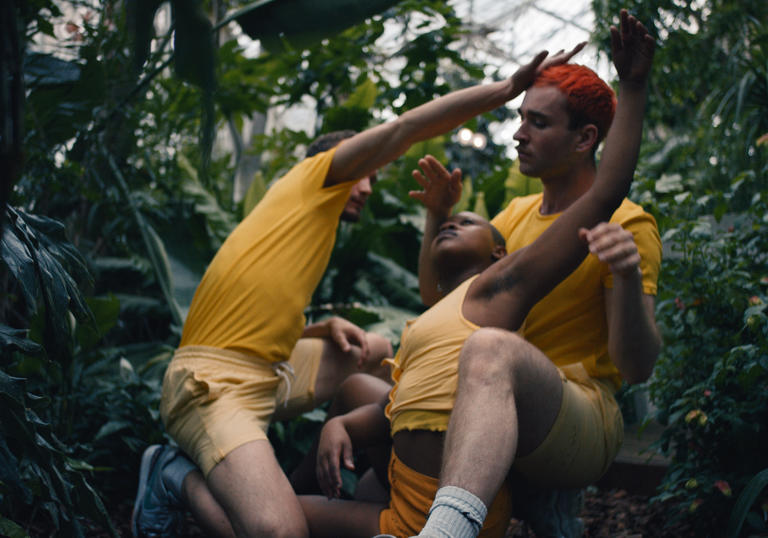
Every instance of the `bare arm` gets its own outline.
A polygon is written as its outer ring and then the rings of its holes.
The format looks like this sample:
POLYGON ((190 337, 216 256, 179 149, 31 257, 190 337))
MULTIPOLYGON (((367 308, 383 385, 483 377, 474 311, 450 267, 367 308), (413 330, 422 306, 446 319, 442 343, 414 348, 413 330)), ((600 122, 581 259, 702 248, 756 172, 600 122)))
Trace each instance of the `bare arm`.
MULTIPOLYGON (((408 111, 393 121, 374 127, 356 135, 338 146, 325 183, 327 186, 364 177, 400 156, 413 144, 445 133, 478 115, 494 109, 520 94, 531 84, 539 67, 547 56, 547 52, 541 52, 529 63, 519 69, 510 79, 489 84, 479 85, 453 92, 408 111)), ((554 56, 550 61, 566 62, 584 46, 583 42, 568 53, 562 52, 554 56)))
POLYGON ((641 260, 632 233, 615 223, 603 223, 589 231, 584 230, 579 233, 589 244, 589 250, 610 267, 613 276, 614 288, 605 290, 605 302, 608 327, 608 350, 611 358, 625 380, 630 383, 643 382, 650 376, 661 346, 661 340, 655 321, 655 298, 642 292, 642 276, 639 266, 641 260))
POLYGON ((454 206, 460 199, 462 189, 460 169, 455 169, 449 173, 447 169, 431 155, 427 155, 417 163, 424 173, 418 170, 413 170, 413 177, 423 189, 419 191, 410 191, 410 196, 423 204, 426 209, 426 218, 419 255, 418 271, 420 292, 423 303, 427 306, 431 306, 441 299, 444 294, 438 289, 438 277, 431 253, 433 240, 439 231, 440 225, 449 217, 454 206))
POLYGON ((647 82, 654 52, 654 42, 641 23, 622 9, 621 16, 621 30, 611 28, 613 57, 619 77, 619 99, 614 120, 607 137, 602 159, 593 184, 587 192, 575 202, 532 244, 511 254, 484 271, 472 285, 464 304, 464 315, 474 323, 517 330, 531 307, 577 267, 588 253, 586 245, 578 236, 577 231, 583 227, 592 228, 602 221, 607 221, 626 195, 631 184, 641 141, 647 82))
POLYGON ((323 492, 330 498, 339 496, 340 490, 342 484, 340 464, 350 470, 354 470, 353 448, 361 448, 381 443, 389 442, 389 423, 384 412, 385 401, 363 406, 329 420, 322 429, 318 446, 316 471, 318 482, 323 492))

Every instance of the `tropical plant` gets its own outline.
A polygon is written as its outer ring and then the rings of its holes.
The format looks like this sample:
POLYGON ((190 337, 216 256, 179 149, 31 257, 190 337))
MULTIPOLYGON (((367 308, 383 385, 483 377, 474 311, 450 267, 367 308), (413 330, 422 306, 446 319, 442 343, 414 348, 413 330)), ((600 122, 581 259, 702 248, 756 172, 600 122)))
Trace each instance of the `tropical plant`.
MULTIPOLYGON (((765 135, 768 131, 768 7, 764 2, 745 0, 721 0, 699 3, 629 1, 593 1, 600 35, 606 37, 612 14, 624 6, 645 22, 660 44, 654 64, 646 143, 633 193, 657 217, 665 249, 656 314, 665 344, 649 387, 657 418, 666 428, 657 447, 672 459, 656 499, 672 501, 671 520, 684 518, 703 535, 722 536, 737 498, 752 478, 765 467, 768 448, 768 326, 766 319, 768 211, 768 149, 765 135)), ((766 502, 757 493, 739 504, 740 533, 765 532, 766 502)))
MULTIPOLYGON (((336 34, 321 33, 304 42, 309 25, 285 34, 278 49, 253 57, 223 30, 229 20, 255 14, 270 20, 263 6, 281 9, 290 2, 229 3, 229 8, 243 8, 229 16, 221 9, 210 15, 204 2, 171 2, 170 24, 155 33, 152 21, 166 8, 154 0, 127 0, 128 14, 119 1, 42 0, 3 4, 3 27, 20 29, 16 72, 25 74, 23 95, 4 91, 15 78, 1 76, 4 127, 11 116, 25 122, 23 168, 18 153, 2 147, 18 169, 4 215, 11 215, 2 229, 0 317, 2 424, 0 431, 0 533, 23 536, 42 512, 50 528, 74 536, 82 534, 84 518, 111 528, 100 498, 127 499, 134 488, 140 453, 147 444, 165 441, 157 410, 162 372, 179 338, 185 311, 208 261, 238 220, 260 198, 270 182, 294 164, 311 137, 307 132, 282 128, 247 139, 247 126, 254 115, 304 102, 313 103, 316 133, 347 126, 360 129, 483 75, 449 46, 461 33, 461 24, 443 2, 408 0, 378 15, 356 14, 359 24, 336 34), (242 201, 235 193, 235 180, 247 159, 257 158, 259 171, 242 201), (402 29, 395 52, 382 50, 380 39, 388 23, 402 29), (235 151, 218 146, 225 132, 235 140, 235 151)), ((398 163, 382 171, 382 182, 359 226, 343 226, 331 266, 307 314, 312 318, 339 311, 360 324, 386 332, 396 341, 402 321, 420 308, 414 276, 421 218, 404 181, 421 152, 459 151, 449 139, 425 143, 398 163)), ((287 448, 304 447, 322 412, 276 428, 272 435, 285 449, 285 465, 298 455, 287 448)), ((495 185, 492 207, 503 201, 507 159, 491 144, 483 157, 494 175, 473 177, 476 184, 495 185)), ((302 24, 323 22, 321 16, 312 21, 313 2, 306 2, 302 24)), ((2 74, 15 72, 3 55, 2 74)), ((378 2, 379 9, 396 3, 378 2)))

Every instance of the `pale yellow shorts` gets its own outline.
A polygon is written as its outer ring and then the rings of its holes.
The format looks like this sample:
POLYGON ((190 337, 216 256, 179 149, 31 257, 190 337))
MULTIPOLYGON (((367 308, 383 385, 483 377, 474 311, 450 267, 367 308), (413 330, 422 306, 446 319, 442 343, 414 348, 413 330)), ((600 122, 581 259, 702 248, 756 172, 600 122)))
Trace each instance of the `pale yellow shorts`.
POLYGON ((551 431, 541 445, 530 454, 514 461, 513 468, 534 483, 542 487, 573 488, 583 487, 598 480, 607 470, 617 453, 623 441, 623 419, 614 395, 615 388, 611 381, 591 378, 580 363, 559 369, 563 383, 563 399, 560 411, 551 431))
POLYGON ((277 407, 289 414, 297 415, 314 407, 314 389, 323 351, 324 339, 308 338, 298 341, 288 361, 275 364, 247 354, 204 346, 186 346, 177 350, 164 376, 160 411, 166 430, 186 454, 196 462, 205 476, 232 450, 250 441, 267 439, 267 429, 277 407))

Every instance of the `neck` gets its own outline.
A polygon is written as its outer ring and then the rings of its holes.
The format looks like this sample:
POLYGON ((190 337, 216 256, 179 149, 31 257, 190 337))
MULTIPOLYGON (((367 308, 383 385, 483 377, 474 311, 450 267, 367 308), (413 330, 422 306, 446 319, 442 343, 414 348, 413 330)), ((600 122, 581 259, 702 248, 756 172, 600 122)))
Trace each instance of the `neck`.
POLYGON ((559 213, 565 210, 588 190, 594 181, 596 173, 594 162, 587 162, 572 168, 566 172, 556 176, 541 178, 543 186, 543 193, 540 214, 545 215, 559 213))
POLYGON ((482 269, 472 268, 461 270, 454 269, 450 267, 441 267, 439 271, 438 286, 439 290, 442 294, 444 296, 451 292, 463 282, 471 277, 476 275, 482 271, 482 269))

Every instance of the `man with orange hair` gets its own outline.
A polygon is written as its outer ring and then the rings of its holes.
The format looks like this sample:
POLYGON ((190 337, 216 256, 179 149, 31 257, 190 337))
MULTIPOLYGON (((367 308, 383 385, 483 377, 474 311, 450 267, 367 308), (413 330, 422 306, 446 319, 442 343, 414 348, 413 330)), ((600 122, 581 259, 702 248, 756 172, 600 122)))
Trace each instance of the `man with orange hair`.
MULTIPOLYGON (((661 346, 654 315, 654 301, 661 256, 661 244, 654 218, 626 199, 608 222, 582 234, 593 254, 531 310, 518 333, 484 328, 473 333, 462 348, 457 395, 445 441, 440 483, 423 536, 464 536, 456 528, 479 528, 485 511, 511 469, 538 488, 580 488, 596 480, 607 470, 623 440, 623 420, 613 394, 623 380, 633 384, 648 379, 661 346)), ((507 239, 507 251, 511 253, 530 244, 593 185, 597 170, 595 151, 611 124, 615 108, 614 92, 593 72, 584 66, 560 65, 543 71, 526 94, 520 110, 522 124, 515 135, 521 173, 542 179, 543 193, 514 199, 492 222, 507 239)), ((420 259, 420 282, 423 301, 431 305, 442 297, 436 278, 437 269, 430 261, 432 240, 459 197, 461 171, 450 174, 436 161, 427 161, 425 184, 444 184, 443 191, 424 200, 429 212, 420 259)), ((619 72, 619 93, 635 91, 638 84, 619 72)), ((632 18, 622 10, 622 27, 632 18)), ((570 535, 566 529, 556 529, 557 535, 570 535)), ((613 43, 622 37, 612 30, 613 43)))
MULTIPOLYGON (((600 477, 617 452, 622 436, 621 416, 613 394, 620 374, 635 382, 650 372, 659 346, 651 310, 639 312, 655 288, 661 246, 653 219, 625 199, 637 160, 654 43, 642 24, 622 10, 621 29, 611 28, 613 60, 619 75, 620 96, 616 116, 599 168, 594 165, 593 147, 604 134, 614 110, 613 93, 594 73, 580 66, 565 67, 558 74, 543 68, 539 86, 529 87, 521 111, 523 123, 517 134, 523 170, 544 179, 545 194, 514 203, 494 221, 509 235, 511 219, 533 229, 533 237, 521 247, 510 237, 505 242, 513 245, 508 256, 489 222, 472 213, 449 214, 460 191, 460 173, 451 174, 431 156, 419 161, 422 171, 413 174, 425 190, 413 193, 429 210, 430 225, 443 216, 438 232, 426 238, 422 253, 438 295, 435 305, 405 327, 392 373, 395 384, 386 403, 366 405, 327 421, 318 444, 318 479, 328 498, 338 496, 341 466, 352 468, 352 448, 364 448, 392 437, 388 503, 366 500, 345 501, 311 496, 299 497, 313 536, 353 536, 408 537, 419 531, 430 513, 421 535, 434 538, 503 537, 509 522, 512 489, 526 488, 529 482, 546 487, 584 486, 600 477), (550 356, 522 338, 539 325, 535 304, 553 290, 559 303, 547 306, 542 315, 553 341, 548 342, 550 356), (601 351, 600 342, 614 337, 617 330, 623 337, 649 340, 625 346, 601 351), (639 221, 636 239, 612 223, 601 223, 617 210, 619 222, 639 221), (594 94, 600 105, 575 107, 572 102, 587 102, 594 94), (555 86, 540 83, 550 76, 564 82, 555 86), (505 481, 511 467, 522 476, 505 481), (613 317, 606 327, 606 306, 613 317), (563 286, 567 296, 556 295, 563 286)), ((550 536, 572 536, 557 529, 550 536)))

